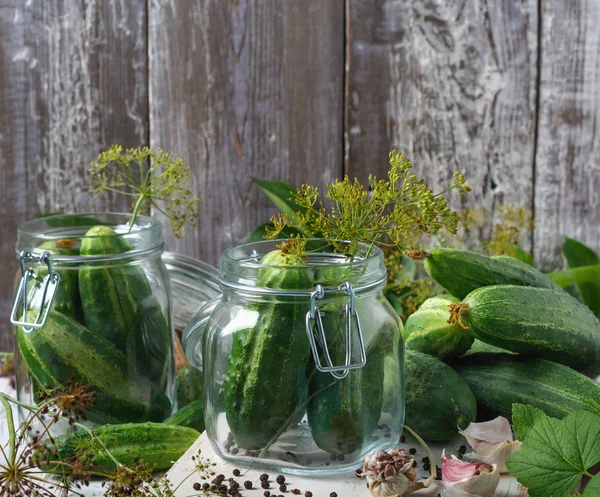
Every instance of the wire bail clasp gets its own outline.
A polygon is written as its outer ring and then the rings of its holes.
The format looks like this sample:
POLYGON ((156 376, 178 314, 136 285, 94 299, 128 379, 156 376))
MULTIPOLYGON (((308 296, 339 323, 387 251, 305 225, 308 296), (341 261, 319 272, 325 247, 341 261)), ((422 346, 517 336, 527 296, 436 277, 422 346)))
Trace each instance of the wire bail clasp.
POLYGON ((43 327, 45 324, 56 293, 60 278, 59 274, 53 271, 49 252, 38 255, 28 251, 22 251, 20 255, 20 265, 22 276, 15 298, 10 318, 12 325, 22 327, 25 333, 31 333, 33 329, 43 327), (39 312, 35 319, 31 322, 27 320, 29 300, 29 284, 30 280, 39 281, 32 267, 26 268, 26 263, 39 263, 46 264, 48 273, 42 281, 42 289, 41 298, 39 305, 39 312), (22 321, 16 316, 19 311, 21 300, 23 304, 23 316, 22 321))
POLYGON ((366 363, 366 355, 359 318, 355 308, 355 294, 350 283, 346 282, 336 288, 325 289, 318 284, 310 296, 310 309, 306 315, 306 328, 317 370, 321 372, 330 372, 335 379, 342 379, 346 377, 351 369, 357 369, 363 367, 366 363), (327 293, 342 291, 350 299, 345 305, 345 363, 341 365, 334 365, 329 350, 322 319, 323 313, 317 307, 317 300, 323 299, 327 293), (360 361, 352 364, 352 326, 353 322, 356 329, 359 345, 360 361), (326 365, 322 365, 317 344, 317 340, 321 346, 326 365))

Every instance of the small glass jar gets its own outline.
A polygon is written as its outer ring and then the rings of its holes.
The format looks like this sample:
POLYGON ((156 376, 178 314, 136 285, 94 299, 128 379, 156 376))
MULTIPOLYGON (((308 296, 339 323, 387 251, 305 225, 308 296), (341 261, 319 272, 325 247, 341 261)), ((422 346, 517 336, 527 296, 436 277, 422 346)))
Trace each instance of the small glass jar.
POLYGON ((17 393, 20 400, 27 403, 37 402, 40 395, 57 387, 77 383, 97 393, 95 402, 85 415, 92 424, 156 421, 162 421, 174 411, 174 380, 173 333, 171 325, 171 306, 168 273, 161 258, 164 242, 160 221, 139 215, 130 231, 128 214, 96 214, 51 216, 30 221, 20 226, 18 232, 17 251, 21 266, 13 311, 11 317, 15 338, 15 358, 17 393))
POLYGON ((313 475, 338 473, 357 468, 369 453, 396 445, 401 435, 404 417, 404 352, 401 321, 383 295, 387 275, 381 250, 360 245, 352 262, 328 249, 324 240, 311 240, 307 246, 306 266, 267 266, 261 263, 262 257, 276 248, 277 242, 268 241, 246 244, 224 251, 220 270, 221 300, 209 302, 184 332, 184 348, 191 363, 204 369, 206 430, 215 452, 234 464, 257 465, 288 473, 313 475))

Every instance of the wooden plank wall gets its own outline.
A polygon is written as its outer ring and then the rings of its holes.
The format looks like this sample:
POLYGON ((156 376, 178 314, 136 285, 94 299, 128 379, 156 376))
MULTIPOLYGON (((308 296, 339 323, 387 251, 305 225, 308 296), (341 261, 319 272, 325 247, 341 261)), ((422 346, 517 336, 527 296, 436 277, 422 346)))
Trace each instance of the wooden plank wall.
MULTIPOLYGON (((197 192, 205 199, 197 231, 182 241, 169 240, 169 248, 217 263, 219 254, 274 211, 251 183, 250 176, 278 178, 293 183, 311 182, 321 186, 344 173, 364 179, 370 173, 385 174, 389 149, 403 150, 414 161, 417 171, 438 187, 446 183, 457 168, 466 172, 474 191, 468 198, 451 198, 454 206, 481 206, 493 212, 500 203, 519 204, 534 211, 537 228, 530 241, 537 261, 545 269, 561 266, 560 235, 569 234, 600 250, 600 138, 597 130, 600 114, 600 6, 593 0, 303 0, 84 0, 0 0, 0 203, 3 219, 0 228, 0 251, 6 275, 16 272, 14 248, 16 226, 41 210, 123 210, 127 205, 112 198, 96 202, 88 196, 86 165, 101 150, 115 141, 126 146, 149 144, 182 156, 194 168, 197 192)), ((0 290, 0 350, 11 346, 8 317, 13 288, 7 283, 0 290)))

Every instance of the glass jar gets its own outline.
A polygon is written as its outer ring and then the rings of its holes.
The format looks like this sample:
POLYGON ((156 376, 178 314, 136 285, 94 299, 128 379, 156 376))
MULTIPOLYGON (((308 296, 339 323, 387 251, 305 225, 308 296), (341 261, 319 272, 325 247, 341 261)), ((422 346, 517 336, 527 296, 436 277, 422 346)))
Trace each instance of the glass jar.
POLYGON ((222 296, 218 302, 210 301, 184 332, 184 348, 191 363, 204 369, 206 430, 215 452, 235 464, 256 465, 295 474, 331 474, 357 468, 369 453, 396 445, 401 434, 404 417, 404 352, 401 321, 383 295, 387 275, 381 250, 361 245, 352 262, 328 249, 323 240, 311 240, 307 247, 306 266, 274 266, 261 264, 262 257, 276 248, 276 242, 268 241, 246 244, 224 251, 219 274, 222 296))
POLYGON ((96 214, 51 216, 30 221, 19 227, 17 245, 21 268, 11 320, 15 337, 15 358, 17 393, 20 400, 27 403, 37 402, 40 395, 57 387, 78 383, 97 393, 96 401, 86 414, 92 424, 156 421, 162 421, 173 412, 174 384, 173 334, 171 324, 171 306, 168 274, 161 257, 164 243, 160 221, 139 215, 130 231, 128 214, 96 214))

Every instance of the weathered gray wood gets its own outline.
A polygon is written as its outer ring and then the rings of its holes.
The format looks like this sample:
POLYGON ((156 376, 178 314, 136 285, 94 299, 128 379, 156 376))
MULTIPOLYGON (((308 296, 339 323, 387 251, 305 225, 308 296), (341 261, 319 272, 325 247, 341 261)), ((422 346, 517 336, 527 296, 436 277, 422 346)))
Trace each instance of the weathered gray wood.
POLYGON ((205 0, 198 2, 179 0, 155 0, 150 3, 151 143, 183 157, 195 172, 197 193, 203 197, 203 211, 200 215, 196 232, 179 241, 170 240, 169 248, 216 264, 223 249, 239 241, 253 228, 274 212, 270 203, 251 182, 250 177, 280 179, 295 184, 306 182, 322 185, 340 175, 342 164, 342 86, 344 42, 343 4, 338 0, 285 0, 246 1, 242 0, 205 0))
POLYGON ((600 251, 600 29, 600 3, 592 0, 542 0, 541 62, 539 128, 535 181, 535 211, 536 225, 534 247, 537 262, 547 269, 563 265, 560 250, 563 235, 569 235, 600 251))
POLYGON ((534 150, 537 44, 537 2, 533 0, 425 1, 380 0, 375 2, 350 0, 348 127, 347 131, 348 151, 346 166, 348 172, 364 179, 370 173, 384 176, 388 168, 387 154, 393 148, 403 151, 414 162, 416 173, 426 178, 437 192, 449 184, 454 171, 463 170, 474 192, 465 197, 452 196, 452 206, 481 206, 492 213, 498 203, 515 204, 530 208, 532 204, 532 169, 534 150))
MULTIPOLYGON (((148 132, 146 15, 145 1, 93 0, 78 2, 55 0, 0 0, 0 198, 3 220, 0 230, 0 256, 4 262, 7 276, 14 274, 17 268, 14 242, 18 225, 34 216, 36 212, 107 210, 126 210, 128 201, 110 198, 94 201, 88 191, 87 165, 98 153, 112 143, 134 146, 146 143, 148 132)), ((6 349, 11 343, 8 315, 12 298, 11 283, 0 288, 0 349, 6 349)))

